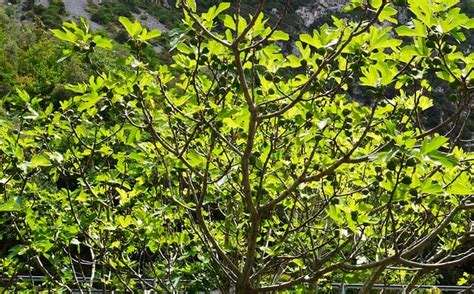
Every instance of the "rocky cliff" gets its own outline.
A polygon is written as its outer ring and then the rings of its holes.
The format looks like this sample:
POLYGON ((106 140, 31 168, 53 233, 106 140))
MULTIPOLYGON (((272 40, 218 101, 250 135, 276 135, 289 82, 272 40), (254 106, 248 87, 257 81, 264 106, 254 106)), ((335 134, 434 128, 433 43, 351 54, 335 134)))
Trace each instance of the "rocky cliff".
POLYGON ((296 13, 302 20, 305 26, 308 27, 312 26, 314 22, 320 18, 332 13, 341 11, 347 4, 349 0, 314 0, 307 4, 296 9, 296 13))
MULTIPOLYGON (((326 16, 335 12, 341 11, 345 5, 350 1, 348 0, 308 0, 306 1, 292 1, 291 6, 292 4, 291 10, 295 12, 291 15, 292 19, 287 18, 284 22, 285 29, 296 29, 296 24, 301 27, 301 25, 307 28, 311 27, 315 22, 322 17, 326 16)), ((64 3, 66 11, 68 16, 67 19, 77 19, 81 17, 91 21, 88 7, 92 4, 100 4, 104 0, 62 0, 64 3)), ((13 1, 9 0, 0 0, 0 6, 9 5, 10 2, 19 3, 34 2, 35 5, 41 5, 45 7, 49 5, 50 0, 17 0, 13 1)), ((145 2, 162 5, 171 9, 175 6, 169 4, 175 1, 165 0, 142 0, 145 2)), ((158 24, 159 28, 163 30, 163 27, 159 20, 154 19, 150 19, 150 25, 158 24)), ((91 26, 96 29, 101 27, 98 23, 91 22, 91 26)), ((141 18, 146 20, 149 16, 141 18)), ((273 4, 269 0, 269 5, 273 4)), ((273 12, 277 15, 277 10, 273 12)), ((246 5, 250 8, 252 5, 246 5)), ((220 2, 218 1, 209 1, 212 2, 220 2)), ((143 14, 147 14, 145 11, 143 14)))

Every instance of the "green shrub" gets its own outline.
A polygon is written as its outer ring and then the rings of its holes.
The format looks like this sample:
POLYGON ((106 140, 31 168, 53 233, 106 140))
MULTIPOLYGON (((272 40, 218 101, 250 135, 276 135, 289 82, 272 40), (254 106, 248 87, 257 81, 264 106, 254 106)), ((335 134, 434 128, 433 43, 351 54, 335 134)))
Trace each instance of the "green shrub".
POLYGON ((45 7, 41 5, 35 5, 33 8, 33 12, 39 17, 46 27, 51 28, 57 28, 61 26, 62 22, 62 16, 66 16, 67 14, 63 0, 51 0, 49 6, 45 7))
POLYGON ((116 21, 117 17, 120 16, 132 17, 132 13, 140 13, 136 1, 129 1, 125 0, 113 1, 107 0, 109 1, 104 1, 98 5, 93 6, 91 10, 91 20, 100 24, 108 25, 116 21))

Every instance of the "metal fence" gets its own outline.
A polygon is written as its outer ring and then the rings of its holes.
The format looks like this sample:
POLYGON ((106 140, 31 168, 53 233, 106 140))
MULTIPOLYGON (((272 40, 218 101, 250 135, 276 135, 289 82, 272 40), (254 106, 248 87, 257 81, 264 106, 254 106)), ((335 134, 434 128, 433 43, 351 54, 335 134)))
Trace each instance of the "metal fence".
MULTIPOLYGON (((426 291, 436 289, 444 293, 463 293, 468 294, 474 293, 474 288, 467 286, 460 286, 438 285, 419 285, 413 290, 415 291, 428 292, 426 291)), ((392 285, 376 284, 371 288, 379 293, 384 292, 385 294, 388 290, 390 293, 405 293, 406 286, 402 285, 392 285)), ((333 283, 332 286, 337 289, 338 293, 342 294, 357 293, 362 288, 363 284, 337 284, 333 283)))
MULTIPOLYGON (((474 294, 474 285, 468 286, 433 285, 417 285, 414 291, 425 292, 436 289, 447 294, 451 293, 474 294)), ((335 294, 346 294, 359 293, 359 291, 363 286, 363 284, 350 284, 332 283, 331 285, 333 289, 328 293, 335 294)), ((370 293, 405 293, 406 285, 395 285, 375 284, 372 288, 373 292, 370 293)), ((21 275, 16 277, 14 280, 27 280, 34 283, 41 282, 48 278, 44 276, 37 276, 21 275)), ((323 294, 328 294, 327 290, 322 290, 315 289, 304 292, 306 293, 323 294)), ((84 289, 85 293, 104 293, 103 290, 95 289, 84 289)), ((144 279, 148 284, 156 285, 154 280, 150 279, 144 279)), ((91 282, 86 278, 78 278, 79 282, 91 282)), ((154 290, 144 290, 144 293, 156 293, 154 290)), ((8 282, 10 278, 2 278, 1 282, 8 282)), ((75 289, 73 293, 82 293, 81 289, 75 289)), ((219 294, 219 291, 213 291, 209 292, 201 292, 206 293, 219 294)), ((105 293, 117 293, 113 290, 109 290, 105 293)), ((136 283, 140 283, 138 279, 136 283)))

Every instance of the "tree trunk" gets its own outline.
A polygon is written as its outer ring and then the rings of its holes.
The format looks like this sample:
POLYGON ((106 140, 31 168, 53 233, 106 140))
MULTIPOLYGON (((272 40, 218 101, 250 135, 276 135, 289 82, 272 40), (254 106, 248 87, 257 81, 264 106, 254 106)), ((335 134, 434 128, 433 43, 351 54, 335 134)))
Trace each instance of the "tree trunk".
POLYGON ((251 294, 258 293, 247 283, 240 283, 236 285, 236 294, 251 294))
POLYGON ((387 265, 382 265, 374 269, 371 275, 365 282, 359 292, 359 294, 362 294, 369 293, 373 286, 384 271, 386 269, 387 265))

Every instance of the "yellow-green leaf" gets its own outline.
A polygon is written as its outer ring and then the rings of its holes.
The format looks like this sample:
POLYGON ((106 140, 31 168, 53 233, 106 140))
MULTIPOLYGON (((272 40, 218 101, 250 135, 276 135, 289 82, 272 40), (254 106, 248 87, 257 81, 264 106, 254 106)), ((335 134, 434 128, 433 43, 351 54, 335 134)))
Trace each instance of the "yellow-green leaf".
POLYGON ((119 16, 119 21, 124 27, 128 33, 132 38, 136 36, 142 31, 142 27, 140 23, 138 21, 134 21, 133 24, 128 18, 121 16, 120 18, 119 16))
POLYGON ((45 157, 40 155, 37 155, 33 157, 30 163, 30 167, 33 168, 42 167, 46 167, 51 165, 51 163, 48 158, 45 157))

